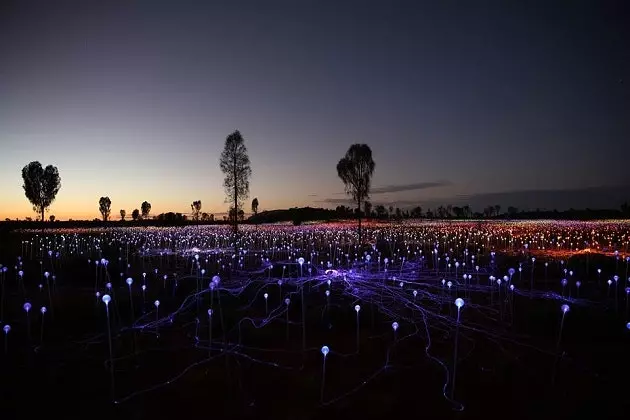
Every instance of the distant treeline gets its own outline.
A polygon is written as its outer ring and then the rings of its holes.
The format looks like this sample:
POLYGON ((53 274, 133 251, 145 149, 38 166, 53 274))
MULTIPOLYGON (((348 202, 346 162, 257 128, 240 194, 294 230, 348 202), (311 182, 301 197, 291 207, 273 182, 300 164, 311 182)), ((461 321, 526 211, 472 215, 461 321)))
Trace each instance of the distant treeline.
MULTIPOLYGON (((459 207, 439 207, 436 211, 428 210, 424 213, 420 207, 408 210, 390 207, 384 210, 378 206, 375 211, 361 212, 361 217, 371 220, 386 220, 397 221, 406 219, 449 220, 484 219, 495 220, 545 219, 560 220, 583 220, 616 219, 630 218, 630 208, 624 204, 619 210, 611 209, 570 209, 565 211, 547 210, 519 211, 513 207, 508 207, 508 212, 500 213, 500 206, 489 206, 485 212, 461 212, 459 207)), ((39 221, 23 220, 6 220, 0 223, 0 230, 8 231, 19 229, 38 229, 43 227, 68 228, 91 228, 117 226, 121 227, 207 225, 221 225, 230 223, 228 218, 218 219, 202 218, 196 221, 186 217, 180 213, 169 212, 150 219, 145 219, 121 221, 104 221, 97 219, 90 221, 48 221, 43 224, 39 221)), ((308 221, 333 221, 357 218, 359 211, 345 206, 339 206, 335 209, 329 209, 308 207, 266 211, 261 212, 241 220, 245 224, 260 224, 286 222, 292 222, 295 226, 308 221)))

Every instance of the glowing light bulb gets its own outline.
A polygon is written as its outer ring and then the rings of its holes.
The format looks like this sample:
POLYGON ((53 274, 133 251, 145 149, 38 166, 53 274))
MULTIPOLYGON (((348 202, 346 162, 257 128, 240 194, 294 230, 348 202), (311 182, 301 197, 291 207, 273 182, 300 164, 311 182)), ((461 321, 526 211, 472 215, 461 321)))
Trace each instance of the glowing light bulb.
POLYGON ((111 290, 112 286, 112 284, 108 282, 109 283, 105 283, 107 284, 105 285, 108 290, 111 290))
POLYGON ((464 306, 464 300, 462 298, 458 298, 455 300, 455 304, 458 309, 459 309, 464 306))
POLYGON ((141 287, 142 291, 146 291, 146 285, 143 284, 141 287))
POLYGON ((133 279, 130 277, 126 279, 126 282, 128 286, 131 286, 133 283, 133 279))
POLYGON ((43 305, 40 309, 40 311, 43 315, 44 314, 47 312, 47 308, 44 306, 43 305))
POLYGON ((330 295, 330 291, 328 290, 327 291, 326 289, 325 294, 327 297, 330 295))
POLYGON ((563 314, 568 312, 570 309, 569 305, 565 304, 564 303, 561 307, 561 309, 563 313, 563 314))
POLYGON ((515 288, 513 284, 510 284, 510 289, 512 292, 515 288))
MULTIPOLYGON (((3 328, 4 333, 7 334, 9 333, 11 329, 10 325, 6 324, 3 328)), ((630 326, 630 323, 629 324, 630 326)))
POLYGON ((298 258, 298 262, 300 265, 304 265, 303 264, 305 261, 303 257, 299 257, 301 258, 298 258))
POLYGON ((358 314, 361 308, 360 305, 356 304, 358 305, 355 305, 354 309, 357 313, 358 314))
POLYGON ((290 304, 290 299, 288 298, 287 297, 284 301, 287 306, 290 304))
POLYGON ((268 299, 268 295, 269 297, 268 293, 264 293, 263 297, 265 298, 263 299, 268 299))
POLYGON ((102 298, 102 303, 103 301, 106 305, 106 306, 110 303, 111 299, 111 296, 107 294, 104 294, 102 298))
POLYGON ((329 352, 330 351, 328 346, 323 346, 321 349, 321 353, 322 353, 325 358, 329 352))
POLYGON ((414 297, 416 297, 418 292, 416 291, 418 290, 413 290, 413 292, 412 292, 414 297))
POLYGON ((154 305, 157 307, 155 308, 159 307, 160 303, 160 302, 159 300, 155 300, 154 305))
POLYGON ((392 325, 393 330, 396 331, 397 331, 398 327, 399 329, 399 324, 397 322, 393 322, 392 325))
POLYGON ((28 313, 30 310, 32 306, 29 302, 27 302, 23 305, 23 309, 28 313))

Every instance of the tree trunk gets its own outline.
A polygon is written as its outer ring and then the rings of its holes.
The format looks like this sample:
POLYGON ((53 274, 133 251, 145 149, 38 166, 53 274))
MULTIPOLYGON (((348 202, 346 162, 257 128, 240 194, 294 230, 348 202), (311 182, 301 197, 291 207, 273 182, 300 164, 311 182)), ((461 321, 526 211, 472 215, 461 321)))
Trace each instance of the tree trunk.
POLYGON ((238 183, 237 174, 237 164, 236 153, 234 153, 234 165, 233 169, 234 183, 234 234, 236 235, 238 231, 238 224, 237 226, 238 220, 238 194, 237 181, 238 183))
POLYGON ((357 212, 358 218, 358 224, 359 242, 360 247, 362 243, 361 238, 361 202, 362 201, 358 200, 358 214, 357 212))

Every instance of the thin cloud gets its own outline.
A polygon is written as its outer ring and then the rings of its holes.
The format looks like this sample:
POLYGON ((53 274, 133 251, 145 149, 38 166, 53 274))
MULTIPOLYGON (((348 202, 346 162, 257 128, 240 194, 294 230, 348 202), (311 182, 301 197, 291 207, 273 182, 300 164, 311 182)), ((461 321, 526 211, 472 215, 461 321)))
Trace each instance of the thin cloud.
POLYGON ((436 182, 425 182, 409 184, 395 185, 391 185, 382 187, 374 188, 370 191, 370 194, 380 194, 420 190, 448 186, 452 184, 448 181, 438 181, 436 182))

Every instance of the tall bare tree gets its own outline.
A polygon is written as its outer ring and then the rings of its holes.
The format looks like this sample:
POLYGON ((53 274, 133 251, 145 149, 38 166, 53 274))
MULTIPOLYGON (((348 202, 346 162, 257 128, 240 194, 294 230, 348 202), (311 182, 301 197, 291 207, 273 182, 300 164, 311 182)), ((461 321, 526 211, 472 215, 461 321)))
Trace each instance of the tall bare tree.
MULTIPOLYGON (((249 179, 252 173, 250 161, 244 141, 240 132, 236 130, 226 138, 224 149, 220 158, 220 168, 225 176, 224 181, 224 187, 226 195, 226 202, 232 203, 232 208, 237 209, 241 209, 243 200, 247 198, 249 194, 249 179)), ((238 233, 238 217, 233 217, 234 233, 238 233)), ((235 216, 239 213, 235 212, 235 216)))
POLYGON ((23 187, 27 198, 33 206, 33 210, 41 216, 41 221, 45 222, 44 213, 47 208, 48 209, 54 200, 61 186, 61 181, 57 167, 49 165, 44 169, 39 161, 33 161, 28 164, 22 169, 23 187))
POLYGON ((368 199, 371 185, 371 178, 375 168, 375 164, 372 158, 372 152, 370 148, 367 144, 352 144, 343 158, 337 163, 337 170, 338 174, 345 186, 346 193, 351 196, 357 204, 358 214, 358 221, 359 241, 361 244, 361 203, 368 199))
POLYGON ((99 212, 101 213, 103 221, 107 221, 108 220, 111 213, 111 201, 109 197, 101 197, 99 200, 99 212))

